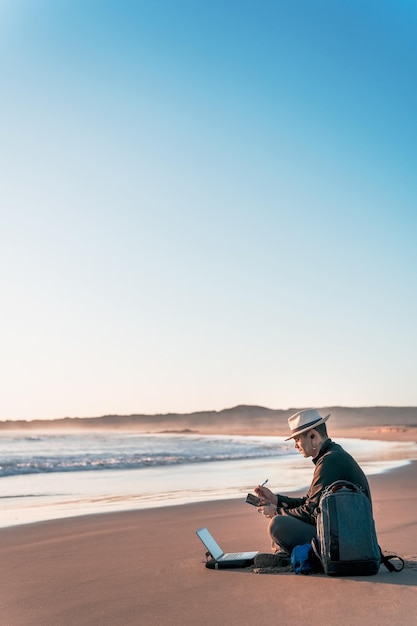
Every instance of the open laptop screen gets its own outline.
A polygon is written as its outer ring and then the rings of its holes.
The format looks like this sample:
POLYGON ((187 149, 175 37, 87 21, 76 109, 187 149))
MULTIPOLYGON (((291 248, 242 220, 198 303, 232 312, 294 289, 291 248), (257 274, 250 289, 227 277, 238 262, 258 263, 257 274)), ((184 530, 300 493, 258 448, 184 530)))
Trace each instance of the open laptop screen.
POLYGON ((222 550, 210 533, 207 528, 201 528, 196 531, 197 534, 208 550, 214 559, 218 559, 224 554, 222 550))

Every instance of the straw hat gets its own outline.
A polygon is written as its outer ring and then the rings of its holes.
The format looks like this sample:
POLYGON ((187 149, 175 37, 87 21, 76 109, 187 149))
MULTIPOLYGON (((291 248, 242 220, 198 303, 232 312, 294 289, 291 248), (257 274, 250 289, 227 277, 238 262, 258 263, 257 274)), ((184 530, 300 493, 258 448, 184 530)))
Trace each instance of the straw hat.
POLYGON ((292 438, 297 437, 301 434, 316 427, 317 426, 327 421, 331 414, 329 414, 322 418, 316 409, 308 409, 296 413, 288 418, 288 422, 292 433, 291 436, 285 439, 287 441, 292 438))

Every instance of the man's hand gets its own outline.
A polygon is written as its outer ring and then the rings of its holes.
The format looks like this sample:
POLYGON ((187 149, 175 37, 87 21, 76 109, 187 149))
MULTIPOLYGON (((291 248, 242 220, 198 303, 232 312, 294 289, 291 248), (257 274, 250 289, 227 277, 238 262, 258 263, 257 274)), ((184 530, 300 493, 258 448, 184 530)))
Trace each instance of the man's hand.
POLYGON ((256 494, 263 502, 271 504, 276 506, 278 501, 278 499, 276 495, 272 493, 270 489, 266 487, 258 485, 254 490, 256 494))
POLYGON ((277 509, 276 505, 268 503, 264 505, 257 508, 258 512, 258 513, 262 513, 265 517, 270 518, 274 517, 276 514, 277 509))

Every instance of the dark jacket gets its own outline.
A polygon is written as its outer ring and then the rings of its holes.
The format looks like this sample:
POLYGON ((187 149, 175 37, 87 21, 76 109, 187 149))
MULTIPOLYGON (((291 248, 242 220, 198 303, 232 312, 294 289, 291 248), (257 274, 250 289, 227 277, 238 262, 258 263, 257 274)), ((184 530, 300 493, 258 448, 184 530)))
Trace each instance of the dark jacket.
POLYGON ((316 524, 316 510, 322 493, 325 488, 337 480, 346 480, 362 487, 369 499, 371 500, 369 485, 366 476, 356 461, 342 447, 328 438, 323 445, 317 457, 313 459, 315 468, 312 482, 306 497, 294 498, 278 494, 278 505, 277 514, 291 516, 311 524, 316 524))

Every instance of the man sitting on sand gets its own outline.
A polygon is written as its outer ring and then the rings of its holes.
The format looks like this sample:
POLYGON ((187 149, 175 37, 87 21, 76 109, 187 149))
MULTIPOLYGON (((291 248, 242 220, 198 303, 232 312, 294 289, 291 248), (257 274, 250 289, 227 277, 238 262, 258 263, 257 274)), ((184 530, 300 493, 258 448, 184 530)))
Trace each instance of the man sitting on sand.
POLYGON ((265 504, 257 510, 271 520, 268 529, 277 553, 257 555, 255 565, 265 567, 283 564, 290 556, 294 546, 309 543, 316 535, 316 511, 321 495, 325 488, 337 480, 347 480, 361 487, 371 501, 369 485, 364 473, 352 456, 328 437, 325 421, 331 416, 321 417, 316 409, 299 411, 288 419, 291 435, 286 440, 294 439, 295 448, 306 458, 311 457, 315 467, 312 481, 306 496, 296 498, 274 493, 266 487, 257 485, 255 492, 265 504))

